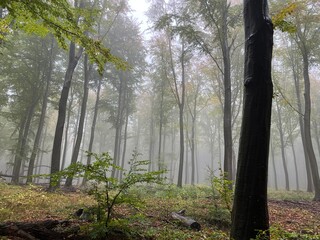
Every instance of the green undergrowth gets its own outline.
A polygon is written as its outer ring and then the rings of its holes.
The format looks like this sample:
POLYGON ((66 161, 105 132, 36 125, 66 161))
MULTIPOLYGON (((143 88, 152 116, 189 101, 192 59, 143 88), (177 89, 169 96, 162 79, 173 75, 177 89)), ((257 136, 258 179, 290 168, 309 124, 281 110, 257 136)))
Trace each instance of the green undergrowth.
POLYGON ((42 187, 32 185, 24 186, 17 186, 0 183, 0 222, 7 221, 31 221, 49 218, 69 218, 78 209, 84 206, 89 206, 95 204, 92 198, 87 195, 80 192, 70 193, 65 193, 61 192, 51 193, 46 192, 42 187))
MULTIPOLYGON (((223 196, 224 191, 218 190, 220 184, 216 182, 216 189, 205 185, 187 186, 179 188, 174 185, 153 185, 139 184, 129 189, 125 193, 126 197, 132 200, 115 206, 114 213, 108 227, 96 221, 83 221, 80 227, 79 236, 85 239, 101 239, 101 235, 108 237, 103 239, 131 239, 160 240, 175 239, 179 240, 198 239, 213 239, 222 240, 229 239, 230 219, 229 198, 229 193, 223 196), (185 216, 192 218, 202 226, 200 231, 193 230, 185 226, 179 221, 172 219, 171 213, 180 211, 185 210, 185 216)), ((0 222, 13 221, 30 221, 43 220, 48 218, 77 220, 73 213, 80 208, 90 208, 96 204, 92 196, 88 196, 85 192, 80 191, 69 193, 61 191, 54 193, 48 193, 43 188, 36 186, 16 186, 0 183, 0 222)), ((276 223, 272 223, 270 231, 271 239, 302 239, 307 240, 320 239, 315 231, 311 232, 291 231, 276 223)), ((269 198, 277 200, 308 201, 312 199, 312 195, 302 192, 269 191, 269 198)), ((264 239, 265 233, 261 233, 257 239, 264 239)))
POLYGON ((277 190, 269 189, 268 192, 268 198, 271 199, 278 200, 282 200, 301 201, 312 201, 313 197, 314 197, 314 193, 312 193, 301 191, 291 191, 277 190))

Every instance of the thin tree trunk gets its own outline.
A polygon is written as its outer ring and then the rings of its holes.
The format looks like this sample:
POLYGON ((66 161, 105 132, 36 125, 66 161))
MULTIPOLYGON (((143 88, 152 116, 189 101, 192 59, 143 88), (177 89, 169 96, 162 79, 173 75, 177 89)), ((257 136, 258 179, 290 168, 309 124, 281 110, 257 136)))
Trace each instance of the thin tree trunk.
POLYGON ((230 50, 228 44, 228 34, 227 17, 228 13, 229 3, 225 0, 224 3, 222 18, 222 28, 221 30, 222 38, 221 44, 223 57, 224 69, 224 114, 223 121, 224 127, 223 125, 224 133, 224 171, 228 180, 232 180, 232 127, 231 96, 231 75, 230 50))
MULTIPOLYGON (((118 100, 118 106, 116 119, 115 126, 115 138, 114 151, 113 164, 120 166, 120 157, 121 141, 121 137, 123 121, 123 113, 125 106, 126 90, 125 81, 126 83, 126 78, 124 77, 124 73, 120 72, 119 74, 119 78, 120 82, 118 95, 119 93, 118 100)), ((111 175, 113 177, 118 176, 118 172, 120 172, 116 169, 113 169, 111 175)))
MULTIPOLYGON (((127 144, 127 137, 128 127, 129 113, 127 108, 126 110, 126 117, 124 133, 124 139, 122 155, 121 167, 124 169, 125 163, 126 152, 127 144)), ((120 176, 120 180, 122 179, 123 175, 121 172, 120 176)))
MULTIPOLYGON (((22 157, 20 155, 20 148, 21 150, 23 136, 25 125, 27 114, 25 114, 23 115, 22 116, 20 122, 18 139, 17 148, 16 147, 15 157, 12 174, 12 180, 11 178, 12 183, 17 184, 19 183, 19 174, 21 166, 22 161, 22 157)), ((27 111, 25 112, 27 113, 27 111)))
POLYGON ((309 68, 309 64, 307 54, 307 50, 304 48, 302 48, 303 62, 303 73, 304 79, 305 95, 304 93, 305 99, 305 103, 304 124, 305 136, 307 151, 308 153, 311 170, 313 183, 315 191, 314 201, 320 201, 320 183, 318 167, 313 147, 313 145, 311 137, 311 125, 310 127, 311 121, 310 117, 311 115, 311 108, 310 89, 309 68))
POLYGON ((299 177, 297 164, 297 160, 294 144, 292 136, 292 134, 290 134, 290 137, 289 135, 292 151, 292 152, 294 160, 295 174, 296 184, 296 188, 299 192, 300 189, 299 182, 299 177))
MULTIPOLYGON (((38 102, 39 98, 35 97, 32 101, 32 102, 27 111, 27 115, 26 118, 25 123, 20 124, 21 130, 23 131, 21 140, 19 137, 19 141, 17 150, 15 158, 14 166, 12 175, 13 175, 12 179, 12 183, 17 184, 19 183, 19 178, 21 167, 26 159, 27 138, 28 138, 30 128, 32 119, 34 114, 35 108, 38 102)), ((24 121, 25 117, 22 117, 22 121, 24 121)), ((20 134, 19 132, 19 136, 20 138, 20 134)))
POLYGON ((163 108, 164 94, 164 90, 163 85, 162 83, 161 92, 160 109, 160 113, 159 130, 159 136, 158 143, 159 141, 158 150, 158 170, 160 171, 162 168, 162 158, 161 154, 162 144, 162 140, 163 118, 163 108))
POLYGON ((275 156, 273 142, 271 139, 270 143, 271 145, 270 150, 271 148, 272 164, 274 173, 275 189, 278 190, 278 185, 277 176, 277 172, 275 164, 275 156))
POLYGON ((152 99, 151 108, 150 125, 149 145, 149 152, 148 154, 150 163, 148 167, 148 170, 149 172, 153 170, 154 152, 155 143, 154 128, 154 118, 153 113, 154 103, 154 99, 152 99))
POLYGON ((285 186, 287 191, 291 190, 290 189, 289 184, 289 178, 287 166, 285 152, 285 147, 283 134, 282 121, 281 116, 280 109, 278 101, 276 101, 276 106, 278 118, 278 127, 280 139, 281 148, 281 152, 282 160, 285 176, 285 186))
MULTIPOLYGON (((92 153, 93 148, 93 144, 95 135, 95 131, 97 119, 99 106, 100 98, 100 93, 101 89, 102 81, 103 76, 101 75, 99 78, 98 82, 96 98, 94 109, 93 118, 91 128, 90 138, 89 142, 88 151, 89 153, 92 153)), ((87 165, 90 165, 91 163, 91 154, 89 154, 87 157, 87 165)), ((83 185, 85 185, 86 181, 87 181, 86 178, 84 178, 82 184, 83 185)))
POLYGON ((314 131, 315 135, 314 133, 314 138, 315 138, 318 150, 319 158, 320 156, 320 144, 319 135, 320 135, 319 133, 318 126, 316 121, 313 121, 313 125, 314 131))
POLYGON ((185 64, 184 60, 185 54, 184 43, 182 43, 182 53, 180 61, 181 61, 181 98, 179 104, 179 121, 180 141, 180 149, 179 164, 179 168, 177 185, 178 187, 182 187, 183 170, 184 158, 184 147, 185 149, 184 142, 184 116, 185 96, 185 69, 185 64))
MULTIPOLYGON (((89 88, 89 82, 92 65, 88 63, 88 58, 87 54, 85 54, 84 59, 84 74, 83 97, 82 101, 80 114, 79 123, 77 134, 77 136, 71 160, 71 164, 73 164, 77 161, 79 153, 84 129, 84 125, 86 113, 87 104, 89 88)), ((72 182, 73 178, 72 176, 69 176, 66 180, 65 186, 68 187, 72 186, 72 182)))
POLYGON ((305 159, 306 166, 307 180, 307 190, 308 192, 312 192, 313 186, 311 172, 310 163, 307 149, 305 136, 304 123, 304 119, 302 114, 303 110, 302 107, 301 94, 299 78, 298 74, 298 70, 296 67, 296 59, 294 56, 290 55, 292 64, 292 68, 296 94, 298 111, 299 111, 299 121, 301 136, 303 147, 305 159))
POLYGON ((48 101, 49 93, 49 89, 51 82, 52 78, 53 62, 53 56, 54 40, 52 37, 51 42, 51 44, 49 65, 47 70, 47 74, 45 74, 46 80, 47 78, 45 91, 43 96, 41 112, 37 131, 35 138, 33 147, 29 162, 27 177, 27 183, 31 183, 32 181, 32 176, 34 169, 34 165, 36 157, 39 151, 40 138, 41 138, 43 128, 44 128, 46 112, 47 110, 48 101))
POLYGON ((73 90, 71 87, 71 97, 69 101, 67 113, 67 118, 65 126, 64 139, 63 154, 62 159, 61 170, 63 170, 66 166, 66 162, 67 154, 69 147, 68 141, 69 137, 69 133, 70 121, 72 110, 72 106, 74 98, 73 90))

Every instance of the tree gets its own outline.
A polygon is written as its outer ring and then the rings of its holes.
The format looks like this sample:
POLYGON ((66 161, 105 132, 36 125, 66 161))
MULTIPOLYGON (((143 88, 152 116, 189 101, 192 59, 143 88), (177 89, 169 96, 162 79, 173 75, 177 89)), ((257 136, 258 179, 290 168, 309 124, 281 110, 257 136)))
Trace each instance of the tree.
POLYGON ((318 166, 315 155, 312 142, 311 135, 311 108, 310 85, 310 78, 309 73, 310 61, 312 57, 313 51, 319 47, 317 43, 318 37, 317 33, 319 30, 317 18, 318 14, 319 8, 317 8, 317 1, 311 0, 307 1, 305 6, 300 5, 299 11, 297 11, 295 15, 296 25, 295 40, 302 56, 303 67, 304 91, 305 91, 304 96, 305 103, 304 110, 304 135, 306 143, 306 150, 308 157, 309 162, 311 169, 313 184, 315 189, 315 193, 314 200, 320 201, 320 182, 318 166))
MULTIPOLYGON (((92 24, 92 21, 83 21, 80 25, 78 21, 80 13, 77 7, 79 0, 75 1, 75 7, 72 7, 67 0, 35 0, 31 1, 19 0, 5 0, 0 2, 0 7, 7 10, 9 13, 0 19, 2 25, 5 30, 0 32, 0 38, 4 38, 6 34, 10 33, 10 28, 21 29, 29 33, 35 33, 42 36, 52 33, 63 48, 67 50, 67 43, 71 40, 76 41, 81 46, 86 49, 86 53, 90 56, 88 57, 97 64, 101 73, 106 62, 114 62, 117 66, 125 68, 126 64, 121 60, 110 53, 110 49, 104 47, 101 41, 88 37, 86 33, 88 29, 92 24)), ((91 14, 86 12, 82 10, 82 13, 87 14, 91 14)))
POLYGON ((213 55, 207 47, 202 43, 203 50, 211 56, 213 60, 217 65, 223 76, 224 97, 223 108, 223 122, 224 144, 224 170, 227 179, 232 180, 232 101, 231 90, 232 92, 231 83, 231 57, 230 50, 234 43, 234 38, 230 42, 229 33, 229 29, 236 21, 237 17, 233 16, 234 20, 230 20, 230 3, 226 0, 212 0, 210 1, 199 1, 199 10, 205 22, 206 26, 210 26, 213 31, 217 36, 217 40, 221 49, 222 56, 223 60, 221 65, 218 60, 217 62, 217 57, 213 55))
MULTIPOLYGON (((73 151, 71 160, 71 164, 75 164, 77 162, 81 143, 84 129, 84 125, 86 112, 89 87, 90 74, 92 70, 92 65, 88 63, 88 58, 87 53, 84 57, 84 61, 83 65, 84 69, 84 76, 83 95, 81 107, 81 110, 77 134, 75 145, 73 151)), ((66 187, 70 187, 72 184, 72 180, 73 180, 72 176, 67 178, 65 185, 66 187)))
POLYGON ((35 160, 38 153, 39 153, 40 143, 40 139, 42 135, 42 131, 44 127, 45 123, 45 118, 47 110, 47 107, 49 99, 50 89, 50 85, 52 80, 52 76, 54 61, 54 51, 56 47, 56 44, 53 38, 53 37, 50 38, 51 44, 50 42, 50 47, 46 52, 48 55, 48 62, 46 67, 45 68, 45 73, 43 74, 46 79, 45 83, 45 87, 42 99, 41 113, 40 114, 38 127, 35 138, 29 162, 27 177, 27 183, 33 182, 32 181, 32 177, 34 169, 35 160))
POLYGON ((270 132, 271 110, 273 91, 273 86, 271 78, 271 65, 273 41, 273 26, 271 20, 268 15, 268 5, 266 0, 244 0, 244 14, 245 42, 245 64, 244 87, 244 99, 242 123, 240 141, 236 182, 232 217, 231 238, 237 240, 248 240, 256 237, 259 231, 267 231, 269 228, 269 222, 267 200, 267 184, 268 162, 270 132))

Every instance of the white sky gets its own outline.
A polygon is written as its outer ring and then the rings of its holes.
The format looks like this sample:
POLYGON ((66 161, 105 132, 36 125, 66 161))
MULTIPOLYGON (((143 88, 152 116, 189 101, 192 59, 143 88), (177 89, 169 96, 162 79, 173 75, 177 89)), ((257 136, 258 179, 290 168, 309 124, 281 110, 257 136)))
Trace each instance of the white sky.
POLYGON ((137 14, 144 14, 144 13, 148 8, 148 2, 147 4, 145 0, 129 0, 129 3, 132 9, 136 11, 137 14))
POLYGON ((148 26, 147 22, 148 20, 145 14, 148 9, 148 5, 147 0, 128 0, 129 3, 131 8, 133 11, 132 13, 133 17, 137 19, 140 24, 140 28, 142 32, 145 32, 147 30, 148 26))

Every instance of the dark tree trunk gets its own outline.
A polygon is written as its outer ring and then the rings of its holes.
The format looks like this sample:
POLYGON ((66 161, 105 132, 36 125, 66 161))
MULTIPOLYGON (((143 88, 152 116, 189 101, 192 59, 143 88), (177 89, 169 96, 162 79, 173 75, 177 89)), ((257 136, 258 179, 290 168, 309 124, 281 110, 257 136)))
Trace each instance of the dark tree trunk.
POLYGON ((267 231, 268 236, 269 222, 267 199, 267 186, 269 145, 270 135, 271 113, 273 90, 273 86, 271 78, 271 67, 273 40, 273 27, 270 19, 268 15, 268 6, 266 0, 244 0, 245 43, 245 60, 244 93, 243 118, 240 139, 237 173, 232 217, 231 238, 235 240, 247 240, 256 238, 259 231, 267 231))
MULTIPOLYGON (((65 76, 64 83, 59 102, 59 106, 58 117, 55 132, 52 152, 51 165, 51 169, 50 173, 53 174, 59 171, 60 169, 61 146, 64 127, 65 123, 67 102, 73 74, 76 67, 81 56, 82 52, 83 48, 80 48, 76 54, 76 50, 75 43, 71 42, 70 44, 68 65, 65 76)), ((60 185, 54 186, 53 178, 50 178, 50 185, 49 190, 51 191, 56 190, 54 189, 60 185)))
MULTIPOLYGON (((92 65, 88 63, 88 58, 87 54, 85 54, 84 61, 84 80, 83 91, 83 95, 80 114, 79 124, 77 134, 77 136, 71 160, 71 164, 73 164, 77 162, 78 157, 80 149, 83 133, 84 129, 84 125, 86 113, 87 104, 89 88, 88 86, 89 84, 90 75, 92 67, 92 65)), ((66 180, 65 186, 68 187, 72 186, 72 182, 73 178, 72 176, 69 176, 66 180)))
POLYGON ((280 139, 280 144, 282 160, 285 176, 285 187, 288 192, 290 190, 289 183, 289 178, 287 166, 285 152, 285 146, 283 133, 282 122, 281 116, 280 109, 278 101, 276 101, 276 106, 278 118, 278 127, 280 139))

